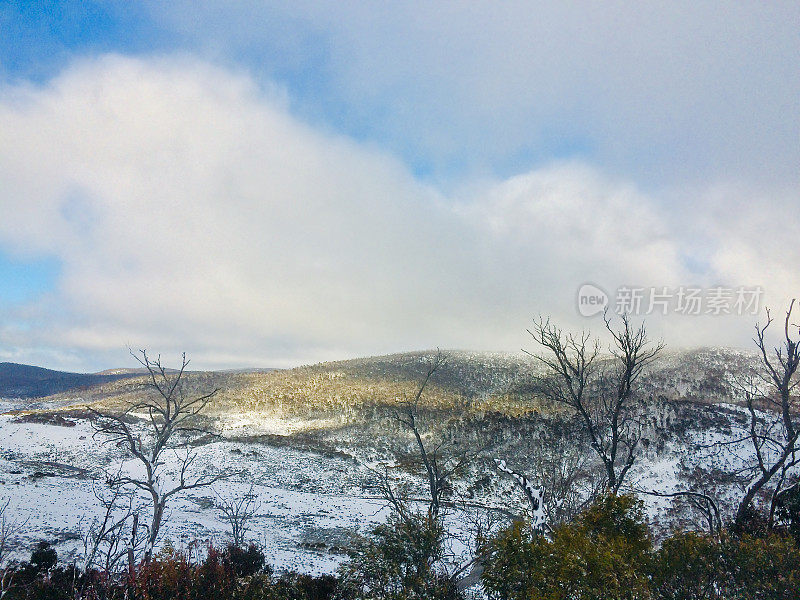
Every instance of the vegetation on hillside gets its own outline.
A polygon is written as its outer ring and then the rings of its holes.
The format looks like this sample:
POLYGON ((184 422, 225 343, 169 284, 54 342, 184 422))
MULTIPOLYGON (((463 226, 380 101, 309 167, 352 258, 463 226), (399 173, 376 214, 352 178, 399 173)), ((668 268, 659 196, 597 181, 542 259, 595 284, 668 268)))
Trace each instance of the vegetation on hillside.
MULTIPOLYGON (((637 500, 630 496, 603 496, 569 523, 559 526, 550 537, 535 531, 524 521, 515 521, 481 542, 482 587, 491 600, 795 600, 800 587, 800 540, 786 529, 767 531, 754 522, 750 531, 726 527, 718 537, 691 531, 676 531, 657 548, 637 500)), ((81 600, 86 599, 187 600, 463 600, 469 596, 446 565, 448 533, 426 515, 418 515, 411 521, 393 518, 351 549, 350 557, 335 576, 312 576, 292 572, 274 573, 262 551, 254 545, 223 547, 191 545, 183 552, 166 545, 150 562, 113 571, 59 564, 56 551, 45 542, 36 545, 28 561, 10 563, 2 569, 0 595, 13 600, 81 600)))

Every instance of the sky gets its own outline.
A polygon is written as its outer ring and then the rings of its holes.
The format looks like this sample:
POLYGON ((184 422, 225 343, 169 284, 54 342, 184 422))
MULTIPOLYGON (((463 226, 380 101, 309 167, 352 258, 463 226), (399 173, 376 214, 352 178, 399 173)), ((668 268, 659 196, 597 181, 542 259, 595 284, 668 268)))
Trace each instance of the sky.
POLYGON ((795 2, 432 2, 78 1, 0 3, 0 360, 87 372, 132 364, 127 349, 147 348, 173 361, 185 350, 196 368, 277 367, 435 347, 495 351, 536 350, 525 329, 541 314, 569 330, 602 330, 601 316, 583 316, 578 289, 592 283, 614 303, 629 289, 644 290, 644 306, 635 316, 671 348, 715 345, 748 347, 757 315, 735 309, 711 310, 713 291, 758 290, 758 308, 781 313, 800 292, 800 35, 800 6, 795 2), (699 315, 678 311, 678 292, 698 289, 705 302, 699 315), (672 299, 664 310, 647 308, 655 289, 672 299))

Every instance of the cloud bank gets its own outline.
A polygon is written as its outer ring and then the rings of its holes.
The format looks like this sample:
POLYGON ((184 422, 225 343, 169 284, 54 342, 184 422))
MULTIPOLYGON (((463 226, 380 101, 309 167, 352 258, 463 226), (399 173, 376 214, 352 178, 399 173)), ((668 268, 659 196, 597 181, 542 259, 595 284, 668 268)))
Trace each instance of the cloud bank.
POLYGON ((246 65, 269 80, 285 81, 294 90, 293 105, 311 118, 332 123, 356 136, 375 140, 408 162, 442 180, 465 171, 513 174, 557 157, 583 157, 606 172, 631 178, 649 187, 696 184, 734 177, 763 184, 800 184, 797 167, 800 162, 800 79, 796 67, 800 5, 794 2, 720 4, 706 1, 638 2, 634 10, 628 2, 462 1, 379 3, 318 0, 273 1, 238 0, 221 5, 214 0, 148 3, 156 21, 179 34, 184 45, 211 59, 246 65))
MULTIPOLYGON (((381 149, 308 124, 291 113, 285 91, 257 84, 249 75, 186 56, 139 58, 110 55, 80 60, 46 83, 5 85, 0 93, 0 248, 21 258, 56 257, 61 266, 56 290, 34 301, 18 304, 0 318, 0 358, 87 369, 126 364, 125 345, 175 353, 186 349, 198 367, 275 366, 435 346, 515 351, 528 344, 524 329, 535 314, 549 314, 567 326, 587 326, 575 312, 575 291, 587 280, 606 286, 763 285, 776 304, 798 290, 796 230, 800 224, 789 197, 750 192, 737 183, 682 191, 677 210, 664 211, 665 197, 645 193, 632 183, 583 162, 554 163, 504 180, 486 180, 446 193, 418 179, 401 160, 381 149), (702 269, 686 258, 703 255, 702 269)), ((737 343, 746 340, 751 320, 685 318, 654 320, 654 331, 672 344, 737 343)))

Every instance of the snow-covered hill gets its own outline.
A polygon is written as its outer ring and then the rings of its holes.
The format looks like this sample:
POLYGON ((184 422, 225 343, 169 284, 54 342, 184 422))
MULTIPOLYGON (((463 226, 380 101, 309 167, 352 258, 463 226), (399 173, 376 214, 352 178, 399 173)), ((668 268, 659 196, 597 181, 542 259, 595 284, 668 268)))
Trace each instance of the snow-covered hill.
MULTIPOLYGON (((413 440, 394 417, 394 406, 403 395, 414 391, 431 353, 410 353, 260 373, 192 374, 193 387, 227 384, 208 424, 223 435, 198 446, 197 469, 230 474, 210 488, 180 494, 170 505, 163 537, 177 546, 199 540, 225 541, 227 533, 218 506, 222 499, 245 493, 252 483, 260 505, 250 536, 264 545, 274 566, 314 572, 332 571, 343 558, 342 550, 353 535, 366 532, 387 515, 376 491, 376 469, 392 464, 394 476, 408 487, 411 496, 424 496, 424 486, 415 459, 413 440)), ((452 499, 493 508, 502 515, 521 514, 526 504, 512 481, 497 470, 494 459, 499 458, 515 469, 536 476, 545 460, 563 459, 563 466, 591 471, 593 456, 566 413, 538 403, 530 385, 537 366, 528 356, 454 352, 430 389, 421 416, 429 440, 443 440, 446 446, 484 449, 454 486, 452 499)), ((95 492, 102 492, 105 475, 127 467, 125 452, 96 436, 83 406, 89 401, 105 407, 119 406, 145 389, 141 380, 134 378, 43 399, 33 408, 28 401, 4 400, 0 417, 0 498, 10 499, 6 517, 24 525, 13 546, 22 555, 41 539, 53 542, 64 559, 82 552, 81 534, 101 511, 95 492)), ((732 385, 736 375, 754 366, 754 357, 748 353, 708 349, 666 354, 644 378, 644 451, 629 480, 635 489, 667 493, 690 488, 712 493, 728 513, 741 492, 739 482, 731 475, 749 456, 746 444, 718 445, 738 438, 745 420, 732 385)), ((652 521, 663 530, 694 520, 693 509, 682 500, 642 494, 652 521)), ((453 508, 450 521, 455 528, 463 519, 459 508, 453 508)), ((168 467, 177 470, 176 456, 168 467)))

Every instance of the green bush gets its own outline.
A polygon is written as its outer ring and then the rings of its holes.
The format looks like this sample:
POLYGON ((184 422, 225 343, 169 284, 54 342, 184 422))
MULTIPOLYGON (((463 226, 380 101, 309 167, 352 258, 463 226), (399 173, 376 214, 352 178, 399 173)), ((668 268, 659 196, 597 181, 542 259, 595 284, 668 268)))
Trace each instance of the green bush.
POLYGON ((655 556, 652 582, 656 597, 661 600, 713 600, 719 598, 718 593, 722 582, 720 575, 723 569, 723 557, 722 546, 714 539, 709 536, 692 532, 679 532, 665 540, 655 556))
POLYGON ((340 595, 347 598, 377 600, 408 600, 412 599, 439 600, 457 600, 461 597, 453 581, 440 567, 443 556, 445 532, 441 520, 423 515, 418 515, 403 519, 395 516, 375 529, 371 538, 361 543, 351 554, 350 560, 341 568, 342 588, 340 595))
POLYGON ((798 544, 800 544, 800 483, 797 483, 780 493, 777 498, 777 515, 779 523, 790 533, 798 544))
POLYGON ((792 537, 778 533, 770 533, 763 536, 757 536, 746 534, 740 536, 726 535, 721 544, 723 566, 721 570, 723 580, 721 587, 723 598, 733 600, 797 600, 800 596, 800 550, 792 537))
POLYGON ((720 540, 700 533, 678 532, 666 539, 658 550, 653 550, 650 536, 638 503, 632 498, 623 496, 602 498, 572 523, 557 528, 549 539, 532 531, 525 523, 516 523, 489 541, 486 550, 486 561, 483 582, 491 597, 500 600, 796 600, 800 597, 800 550, 792 536, 785 532, 768 531, 759 524, 724 531, 720 540))
POLYGON ((245 577, 257 574, 263 572, 266 568, 271 574, 271 569, 265 565, 266 561, 264 554, 255 544, 251 543, 245 548, 230 544, 226 547, 222 555, 222 560, 226 567, 232 572, 235 577, 245 577))
POLYGON ((484 586, 491 596, 500 600, 635 600, 651 598, 648 572, 652 556, 652 544, 648 528, 643 519, 640 502, 629 496, 608 496, 602 498, 580 516, 575 523, 560 526, 554 531, 551 540, 534 533, 524 524, 516 523, 491 540, 486 549, 487 557, 483 578, 484 586))

